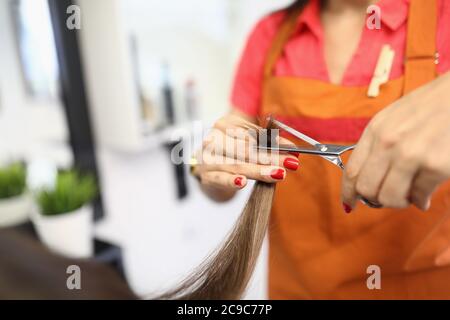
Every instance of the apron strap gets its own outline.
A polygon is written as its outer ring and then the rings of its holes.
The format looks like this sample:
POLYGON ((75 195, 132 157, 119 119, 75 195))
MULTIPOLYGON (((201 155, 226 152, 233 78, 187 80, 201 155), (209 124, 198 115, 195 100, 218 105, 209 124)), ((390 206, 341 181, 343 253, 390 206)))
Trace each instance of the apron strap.
POLYGON ((404 95, 419 87, 435 79, 437 75, 436 66, 438 62, 438 55, 436 47, 436 37, 437 25, 438 7, 437 0, 411 0, 409 9, 407 33, 407 43, 405 60, 404 91, 404 95))
POLYGON ((292 8, 288 9, 287 14, 279 30, 276 35, 271 47, 267 58, 265 63, 264 70, 264 79, 271 77, 276 63, 283 50, 286 43, 293 34, 299 16, 304 6, 293 6, 292 8))

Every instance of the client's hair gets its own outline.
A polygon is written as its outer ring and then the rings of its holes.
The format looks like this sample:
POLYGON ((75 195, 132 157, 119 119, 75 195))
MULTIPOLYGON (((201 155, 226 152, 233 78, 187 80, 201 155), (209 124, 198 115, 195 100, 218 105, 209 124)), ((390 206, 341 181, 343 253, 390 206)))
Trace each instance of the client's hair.
POLYGON ((242 213, 224 244, 189 277, 177 288, 159 297, 158 299, 202 300, 211 299, 240 299, 252 275, 267 229, 275 186, 264 182, 257 182, 242 213))

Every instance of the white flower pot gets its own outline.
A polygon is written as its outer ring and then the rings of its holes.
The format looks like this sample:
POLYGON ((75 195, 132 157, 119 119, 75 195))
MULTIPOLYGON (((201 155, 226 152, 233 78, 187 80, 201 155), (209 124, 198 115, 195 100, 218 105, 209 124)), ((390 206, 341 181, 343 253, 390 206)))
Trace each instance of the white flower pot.
POLYGON ((49 249, 56 253, 72 258, 90 258, 93 254, 93 245, 92 226, 93 210, 91 206, 85 206, 72 212, 51 216, 43 216, 36 207, 33 211, 32 219, 40 239, 49 249))
POLYGON ((22 195, 10 198, 4 199, 0 199, 0 227, 9 227, 13 226, 18 225, 25 222, 29 219, 31 208, 32 201, 30 195, 27 193, 22 194, 22 195))

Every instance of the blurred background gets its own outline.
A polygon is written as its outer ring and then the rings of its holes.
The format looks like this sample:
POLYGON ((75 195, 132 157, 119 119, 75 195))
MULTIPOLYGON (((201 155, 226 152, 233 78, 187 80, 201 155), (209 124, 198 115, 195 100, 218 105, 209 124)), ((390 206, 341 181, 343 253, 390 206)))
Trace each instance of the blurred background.
MULTIPOLYGON (((70 255, 70 249, 53 247, 48 223, 52 223, 69 247, 71 242, 79 245, 84 231, 76 226, 76 222, 36 222, 31 212, 40 211, 44 217, 43 200, 32 200, 42 188, 54 189, 59 171, 77 169, 97 178, 97 193, 92 206, 93 216, 89 223, 97 243, 90 255, 94 259, 107 246, 115 247, 115 263, 121 264, 124 275, 133 290, 141 296, 158 292, 178 282, 223 240, 242 208, 250 191, 249 187, 227 204, 215 204, 202 194, 185 166, 170 162, 170 148, 179 141, 176 133, 181 131, 201 140, 201 127, 207 128, 229 109, 229 95, 235 68, 249 32, 260 17, 293 1, 286 0, 96 0, 0 0, 0 168, 19 162, 26 167, 26 182, 27 204, 17 204, 18 194, 6 193, 0 201, 0 228, 1 215, 21 209, 26 216, 5 222, 5 226, 27 224, 30 218, 42 241, 57 252, 70 255)), ((265 248, 246 298, 265 298, 267 253, 265 248)), ((189 157, 190 148, 186 148, 184 156, 189 157)))

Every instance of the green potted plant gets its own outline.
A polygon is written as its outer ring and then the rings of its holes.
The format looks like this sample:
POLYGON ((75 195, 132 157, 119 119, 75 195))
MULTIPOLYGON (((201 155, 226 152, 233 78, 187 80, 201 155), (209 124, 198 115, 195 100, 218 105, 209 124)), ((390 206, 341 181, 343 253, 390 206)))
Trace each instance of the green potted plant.
POLYGON ((40 239, 47 247, 53 251, 66 256, 76 258, 86 258, 91 256, 93 252, 92 233, 92 223, 93 211, 92 202, 97 195, 97 186, 94 178, 90 175, 84 175, 75 170, 59 171, 53 188, 45 188, 36 192, 36 209, 33 214, 32 219, 40 239))
POLYGON ((8 227, 20 224, 24 222, 28 219, 31 207, 31 199, 27 191, 26 184, 26 168, 24 164, 20 162, 15 162, 2 167, 0 167, 0 227, 8 227))

